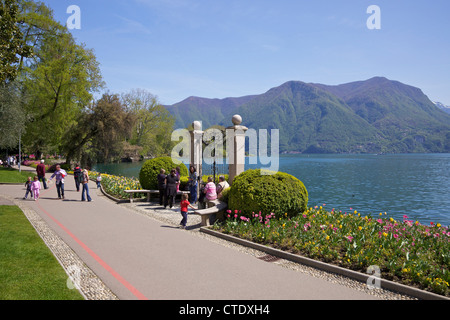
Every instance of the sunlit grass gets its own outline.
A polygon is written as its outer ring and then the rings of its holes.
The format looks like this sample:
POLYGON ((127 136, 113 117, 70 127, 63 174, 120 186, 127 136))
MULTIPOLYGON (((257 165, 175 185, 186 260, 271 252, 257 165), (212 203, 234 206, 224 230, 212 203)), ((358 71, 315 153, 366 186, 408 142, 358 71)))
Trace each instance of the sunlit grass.
POLYGON ((0 206, 0 300, 83 300, 83 298, 77 290, 72 290, 67 287, 67 282, 68 276, 59 263, 28 221, 20 209, 15 206, 0 206))

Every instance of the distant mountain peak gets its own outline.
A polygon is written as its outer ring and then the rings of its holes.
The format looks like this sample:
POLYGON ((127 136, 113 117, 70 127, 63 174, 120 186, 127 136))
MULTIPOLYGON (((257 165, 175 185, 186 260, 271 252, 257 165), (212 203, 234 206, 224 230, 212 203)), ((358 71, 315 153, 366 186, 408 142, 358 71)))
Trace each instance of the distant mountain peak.
POLYGON ((329 152, 333 153, 358 152, 450 152, 450 108, 440 103, 433 103, 419 88, 380 76, 376 76, 369 79, 337 85, 329 85, 292 80, 270 89, 263 94, 233 98, 215 99, 191 97, 166 108, 175 116, 177 128, 185 127, 195 120, 203 121, 204 129, 214 125, 229 126, 231 116, 236 113, 242 116, 247 127, 257 129, 280 129, 280 150, 286 152, 329 152), (440 110, 449 111, 445 114, 440 110))

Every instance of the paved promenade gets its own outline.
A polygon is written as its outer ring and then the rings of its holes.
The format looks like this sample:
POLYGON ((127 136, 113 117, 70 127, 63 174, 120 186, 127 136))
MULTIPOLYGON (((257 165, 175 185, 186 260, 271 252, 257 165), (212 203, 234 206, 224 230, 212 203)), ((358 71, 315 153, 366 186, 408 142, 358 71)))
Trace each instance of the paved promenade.
MULTIPOLYGON (((142 202, 130 204, 117 204, 106 197, 98 190, 93 182, 89 184, 92 202, 81 202, 81 192, 76 191, 73 176, 68 176, 65 185, 65 199, 59 201, 54 183, 50 183, 49 190, 41 190, 41 198, 37 201, 22 199, 25 193, 24 185, 0 185, 0 203, 18 204, 24 211, 35 215, 33 224, 40 224, 37 230, 48 228, 54 239, 48 244, 60 261, 71 255, 82 262, 89 272, 89 278, 95 278, 101 289, 92 288, 87 290, 104 292, 104 299, 134 300, 138 299, 163 300, 254 300, 341 299, 402 299, 406 297, 381 290, 370 290, 362 283, 285 261, 269 262, 258 259, 262 254, 199 232, 199 217, 189 214, 187 231, 177 227, 181 217, 177 208, 165 210, 161 207, 142 202), (58 241, 67 247, 58 250, 58 241)), ((91 299, 102 299, 101 295, 92 294, 91 299)))

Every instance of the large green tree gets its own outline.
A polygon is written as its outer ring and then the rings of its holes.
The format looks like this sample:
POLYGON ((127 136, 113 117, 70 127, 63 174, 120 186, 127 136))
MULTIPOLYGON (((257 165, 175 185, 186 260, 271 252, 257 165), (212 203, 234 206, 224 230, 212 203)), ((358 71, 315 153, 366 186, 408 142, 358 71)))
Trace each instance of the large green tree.
POLYGON ((21 67, 21 62, 23 58, 32 56, 33 51, 31 46, 24 41, 24 37, 20 27, 20 18, 19 5, 17 0, 0 0, 0 84, 3 85, 7 82, 10 82, 15 80, 21 67))
POLYGON ((175 121, 174 117, 168 112, 166 108, 159 103, 157 97, 145 90, 141 89, 134 89, 127 93, 122 94, 122 100, 127 109, 134 117, 134 124, 132 132, 132 136, 129 143, 140 147, 140 152, 142 156, 148 156, 153 157, 166 154, 170 151, 171 145, 171 135, 175 121))
POLYGON ((43 151, 60 151, 62 140, 74 123, 76 123, 81 112, 93 99, 93 93, 102 87, 102 80, 98 63, 92 50, 87 49, 82 45, 76 43, 72 36, 64 27, 54 33, 48 33, 43 35, 35 55, 29 66, 25 68, 27 72, 24 81, 24 85, 31 98, 27 110, 32 118, 32 126, 41 130, 27 130, 24 140, 31 150, 36 152, 43 151))
POLYGON ((133 126, 134 119, 131 113, 127 112, 125 107, 121 101, 119 95, 115 94, 104 94, 101 99, 97 101, 93 108, 91 116, 91 122, 93 125, 93 133, 92 148, 98 161, 110 161, 122 157, 123 153, 124 142, 130 137, 130 132, 133 126))

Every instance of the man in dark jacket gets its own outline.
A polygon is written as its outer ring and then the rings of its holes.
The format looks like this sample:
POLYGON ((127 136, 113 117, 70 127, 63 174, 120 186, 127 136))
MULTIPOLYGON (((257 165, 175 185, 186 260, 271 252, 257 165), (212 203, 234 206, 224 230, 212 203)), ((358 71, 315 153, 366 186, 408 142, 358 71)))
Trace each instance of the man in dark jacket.
POLYGON ((39 163, 36 168, 38 179, 40 181, 42 180, 43 185, 44 189, 48 189, 46 182, 45 173, 45 166, 43 158, 39 163))
POLYGON ((80 180, 79 178, 82 173, 82 171, 78 164, 77 163, 73 171, 74 173, 74 178, 77 191, 78 193, 80 189, 80 180))
POLYGON ((160 172, 157 177, 159 193, 160 197, 160 205, 162 205, 166 203, 166 179, 165 170, 161 168, 160 172))

